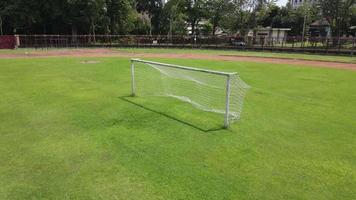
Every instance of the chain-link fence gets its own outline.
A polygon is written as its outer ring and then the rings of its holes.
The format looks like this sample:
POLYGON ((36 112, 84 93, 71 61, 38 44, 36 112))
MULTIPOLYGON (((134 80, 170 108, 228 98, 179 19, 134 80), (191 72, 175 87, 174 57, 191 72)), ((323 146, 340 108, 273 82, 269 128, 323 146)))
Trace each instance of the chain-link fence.
POLYGON ((236 49, 257 50, 304 52, 334 54, 346 54, 353 55, 356 49, 355 44, 356 41, 354 37, 304 37, 298 36, 290 37, 262 37, 264 36, 250 37, 216 36, 163 36, 131 35, 50 35, 19 35, 19 48, 72 48, 95 47, 161 47, 194 48, 236 49))

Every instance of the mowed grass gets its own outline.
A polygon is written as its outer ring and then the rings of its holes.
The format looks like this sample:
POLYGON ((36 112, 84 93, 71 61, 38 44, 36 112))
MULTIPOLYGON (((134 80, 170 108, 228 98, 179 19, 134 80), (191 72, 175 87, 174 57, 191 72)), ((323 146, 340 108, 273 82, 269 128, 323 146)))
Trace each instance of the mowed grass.
POLYGON ((163 48, 120 48, 119 51, 134 53, 158 53, 163 54, 168 53, 181 54, 185 53, 192 54, 210 54, 214 55, 245 56, 257 57, 276 58, 298 59, 303 60, 309 60, 322 61, 335 62, 356 63, 356 57, 352 56, 330 55, 307 54, 301 53, 279 53, 264 51, 256 51, 234 50, 219 50, 197 49, 191 49, 185 48, 187 49, 163 48))
POLYGON ((353 71, 272 64, 174 59, 154 59, 163 62, 227 71, 237 71, 252 88, 247 96, 241 121, 232 125, 230 130, 207 131, 215 127, 221 116, 200 111, 185 103, 169 98, 126 97, 130 94, 129 58, 43 58, 39 59, 0 59, 0 199, 193 199, 356 199, 356 75, 353 71), (84 60, 101 61, 95 64, 80 64, 84 60))

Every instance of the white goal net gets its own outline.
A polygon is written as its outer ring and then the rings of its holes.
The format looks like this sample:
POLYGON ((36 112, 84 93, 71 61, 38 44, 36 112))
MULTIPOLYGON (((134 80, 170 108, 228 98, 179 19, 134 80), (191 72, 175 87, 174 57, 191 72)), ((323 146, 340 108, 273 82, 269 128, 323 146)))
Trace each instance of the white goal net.
POLYGON ((237 73, 231 73, 207 70, 196 68, 186 67, 155 62, 136 59, 132 59, 131 71, 132 79, 132 96, 164 96, 173 97, 189 103, 201 110, 223 114, 225 122, 224 126, 227 128, 229 124, 240 119, 245 95, 246 92, 249 87, 245 82, 241 80, 237 73))

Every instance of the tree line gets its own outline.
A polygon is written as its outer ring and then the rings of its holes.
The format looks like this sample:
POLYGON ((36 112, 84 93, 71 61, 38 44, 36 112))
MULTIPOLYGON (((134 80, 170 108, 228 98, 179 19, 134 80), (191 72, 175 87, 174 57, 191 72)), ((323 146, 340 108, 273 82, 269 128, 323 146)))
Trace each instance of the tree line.
POLYGON ((289 35, 302 35, 304 27, 316 20, 325 19, 330 23, 333 37, 352 33, 349 27, 356 24, 356 9, 355 0, 318 0, 314 3, 305 3, 297 8, 293 8, 289 3, 283 7, 278 7, 275 0, 170 0, 165 3, 161 0, 6 0, 1 0, 0 5, 0 34, 71 34, 75 35, 80 34, 121 35, 125 34, 146 35, 184 35, 188 34, 197 35, 213 35, 219 30, 224 33, 246 35, 249 30, 259 27, 291 28, 289 35))

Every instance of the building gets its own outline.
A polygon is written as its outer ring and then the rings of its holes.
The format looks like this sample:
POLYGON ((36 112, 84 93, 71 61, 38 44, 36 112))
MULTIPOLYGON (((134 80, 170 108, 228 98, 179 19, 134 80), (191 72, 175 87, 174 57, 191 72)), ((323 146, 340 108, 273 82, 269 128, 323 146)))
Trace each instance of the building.
POLYGON ((270 41, 272 41, 278 43, 282 42, 287 36, 288 34, 286 33, 292 29, 288 28, 276 28, 267 27, 263 28, 258 28, 254 30, 254 34, 253 34, 256 39, 257 42, 267 39, 270 41))
POLYGON ((300 7, 304 3, 308 2, 309 3, 314 3, 318 0, 290 0, 290 5, 291 3, 292 8, 296 8, 300 7))
POLYGON ((331 27, 329 22, 324 18, 320 20, 318 20, 309 25, 309 30, 311 38, 312 37, 331 37, 331 27))
POLYGON ((247 35, 248 39, 247 43, 251 45, 252 42, 257 44, 264 45, 273 45, 282 44, 286 39, 288 35, 288 31, 292 30, 290 29, 292 28, 281 28, 263 27, 259 27, 252 30, 250 30, 247 35))

